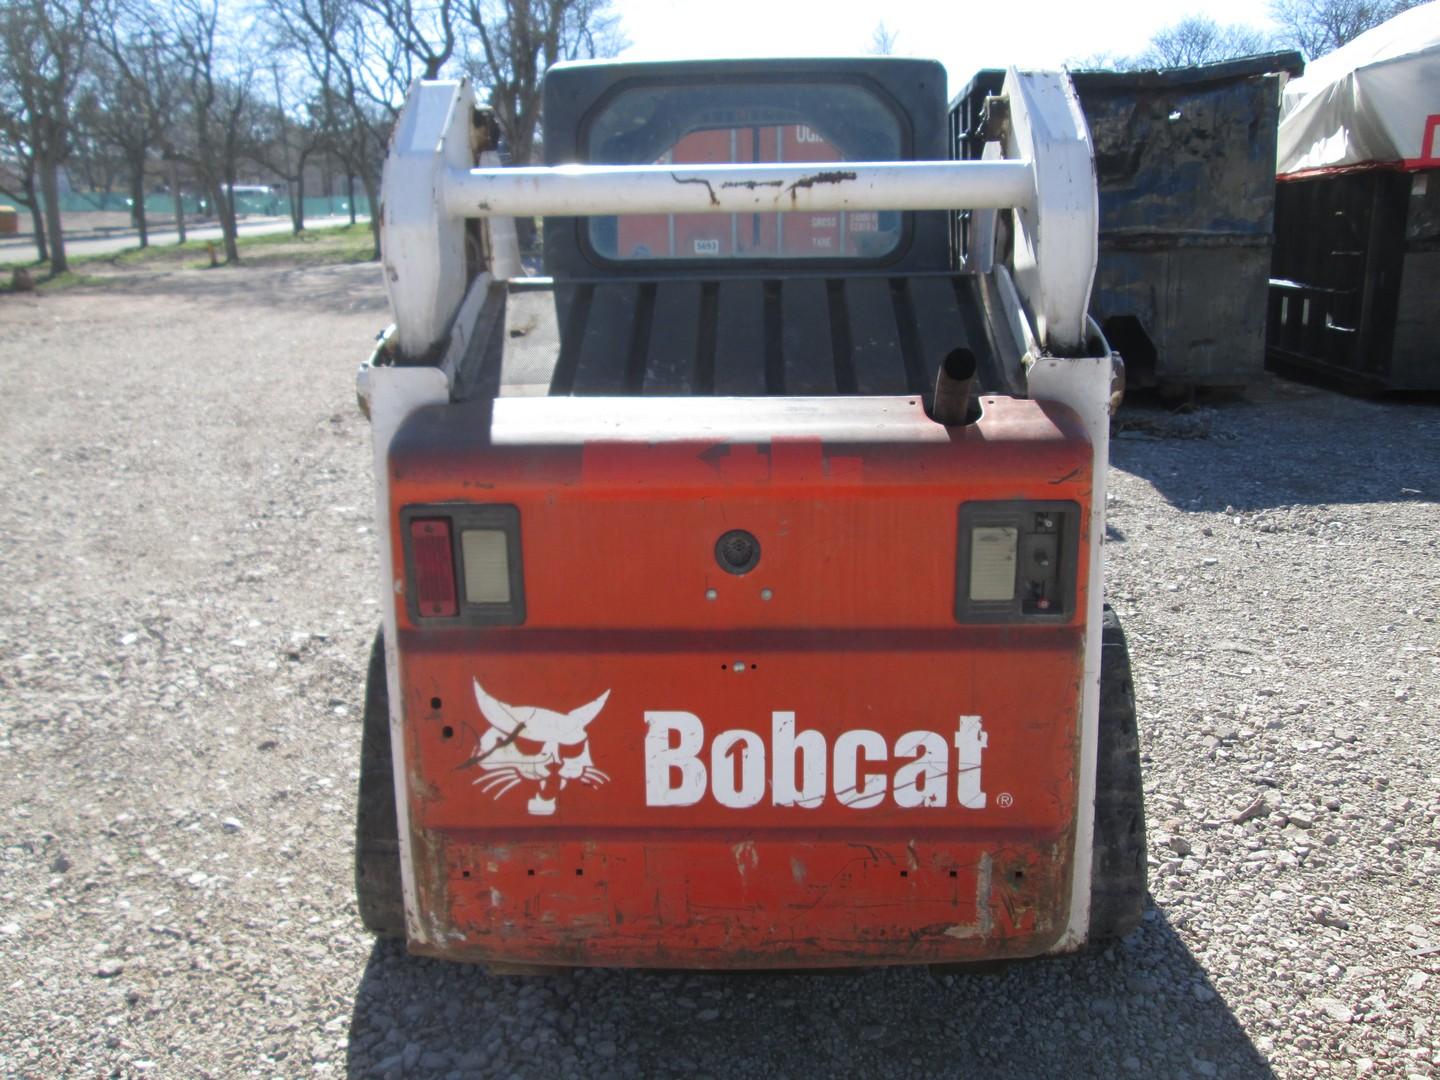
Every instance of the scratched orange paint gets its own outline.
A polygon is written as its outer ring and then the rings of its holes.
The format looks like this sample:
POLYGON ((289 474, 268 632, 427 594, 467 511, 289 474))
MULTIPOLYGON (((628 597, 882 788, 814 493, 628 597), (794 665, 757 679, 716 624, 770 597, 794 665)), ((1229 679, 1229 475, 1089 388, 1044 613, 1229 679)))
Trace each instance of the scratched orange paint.
MULTIPOLYGON (((402 566, 400 508, 460 501, 513 505, 520 510, 527 620, 517 628, 417 627, 401 603, 398 618, 411 824, 420 915, 442 955, 512 963, 770 967, 942 961, 1037 954, 1054 942, 1066 922, 1075 809, 1083 618, 1051 626, 961 626, 954 619, 957 507, 968 500, 1074 500, 1087 520, 1090 448, 1073 413, 1029 402, 1002 401, 949 442, 909 446, 618 442, 577 448, 488 447, 482 438, 436 450, 420 430, 402 431, 390 456, 396 566, 402 566), (712 553, 717 536, 733 527, 749 530, 761 541, 760 564, 740 577, 721 570, 712 553), (540 782, 527 761, 554 762, 540 782)), ((1083 558, 1075 611, 1085 611, 1083 558)))

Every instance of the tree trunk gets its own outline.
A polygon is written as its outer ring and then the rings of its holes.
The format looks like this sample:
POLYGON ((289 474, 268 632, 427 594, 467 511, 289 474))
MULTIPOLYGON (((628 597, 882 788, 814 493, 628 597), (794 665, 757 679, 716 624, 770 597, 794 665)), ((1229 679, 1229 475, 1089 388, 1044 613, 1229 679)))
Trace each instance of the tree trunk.
POLYGON ((300 166, 294 187, 294 199, 292 213, 294 225, 294 230, 297 235, 303 232, 305 228, 305 217, 304 204, 305 194, 304 171, 304 159, 302 155, 300 166))
POLYGON ((178 164, 172 159, 169 164, 169 179, 174 203, 176 227, 178 236, 178 243, 183 245, 186 241, 186 233, 184 216, 183 197, 179 187, 178 172, 178 164))
POLYGON ((223 245, 227 263, 238 263, 240 259, 237 241, 237 228, 233 200, 233 191, 226 193, 224 183, 213 185, 212 194, 215 204, 216 212, 222 232, 223 245))
MULTIPOLYGON (((367 174, 361 177, 370 208, 370 224, 372 229, 374 258, 378 260, 382 257, 380 234, 380 214, 375 211, 378 204, 378 179, 367 174)), ((354 201, 352 196, 351 204, 352 224, 354 220, 354 201)))
MULTIPOLYGON (((346 182, 347 186, 347 201, 349 212, 349 224, 353 226, 357 221, 357 214, 355 202, 355 193, 354 176, 347 168, 346 182)), ((376 252, 377 258, 379 253, 378 244, 378 235, 377 233, 376 244, 376 252)))
POLYGON ((131 188, 132 196, 133 216, 138 232, 139 246, 143 249, 148 247, 148 224, 146 215, 145 200, 144 166, 143 159, 138 163, 132 162, 131 188))
POLYGON ((58 164, 55 160, 40 159, 39 167, 46 222, 50 244, 50 275, 54 276, 68 271, 68 261, 65 250, 59 201, 58 164))
MULTIPOLYGON (((278 65, 271 68, 275 94, 276 116, 279 122, 280 144, 282 155, 282 164, 287 171, 292 168, 290 158, 289 130, 282 91, 278 65)), ((297 171, 302 177, 299 184, 288 175, 285 177, 287 196, 290 201, 290 216, 292 224, 292 234, 298 236, 303 230, 303 210, 296 198, 297 186, 303 186, 304 152, 299 155, 299 165, 297 171)))
POLYGON ((26 179, 24 187, 28 199, 27 206, 31 214, 36 247, 39 261, 43 262, 48 261, 49 257, 48 237, 42 205, 36 193, 33 175, 26 179))

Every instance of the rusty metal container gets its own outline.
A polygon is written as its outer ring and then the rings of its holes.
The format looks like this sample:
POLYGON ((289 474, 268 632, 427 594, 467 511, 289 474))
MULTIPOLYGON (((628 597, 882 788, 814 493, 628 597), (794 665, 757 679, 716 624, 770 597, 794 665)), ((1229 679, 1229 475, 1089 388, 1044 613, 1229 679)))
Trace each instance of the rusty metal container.
MULTIPOLYGON (((1266 299, 1273 239, 1275 141, 1282 78, 1304 69, 1299 53, 1281 52, 1217 64, 1152 71, 1083 71, 1071 73, 1093 139, 1100 201, 1100 257, 1089 309, 1113 347, 1124 356, 1130 384, 1182 395, 1200 387, 1244 388, 1262 374, 1265 358, 1266 299)), ((979 157, 984 145, 978 127, 985 96, 998 91, 1003 73, 985 69, 951 103, 951 129, 958 156, 979 157)))
POLYGON ((1281 181, 1277 188, 1275 274, 1270 283, 1269 364, 1280 372, 1301 377, 1320 378, 1360 391, 1440 389, 1440 351, 1436 344, 1439 325, 1434 298, 1440 291, 1440 169, 1409 172, 1393 169, 1365 169, 1281 181))

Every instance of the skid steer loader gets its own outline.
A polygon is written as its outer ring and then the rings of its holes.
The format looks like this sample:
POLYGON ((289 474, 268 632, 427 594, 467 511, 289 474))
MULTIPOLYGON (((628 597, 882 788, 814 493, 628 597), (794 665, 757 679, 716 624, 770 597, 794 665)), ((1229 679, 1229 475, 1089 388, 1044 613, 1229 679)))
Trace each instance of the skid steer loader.
POLYGON ((1145 898, 1145 847, 1135 718, 1124 635, 1103 603, 1102 566, 1108 426, 1120 365, 1086 311, 1096 259, 1096 191, 1089 136, 1066 75, 1012 70, 984 113, 985 158, 956 161, 941 66, 924 60, 872 59, 562 64, 545 77, 545 166, 499 167, 495 131, 464 82, 417 82, 395 129, 383 179, 383 265, 395 320, 360 373, 359 397, 371 420, 384 614, 367 686, 357 843, 358 905, 371 931, 406 938, 410 952, 514 969, 585 965, 703 968, 799 968, 991 961, 1070 951, 1133 928, 1145 898), (543 218, 543 267, 521 257, 514 221, 543 218))

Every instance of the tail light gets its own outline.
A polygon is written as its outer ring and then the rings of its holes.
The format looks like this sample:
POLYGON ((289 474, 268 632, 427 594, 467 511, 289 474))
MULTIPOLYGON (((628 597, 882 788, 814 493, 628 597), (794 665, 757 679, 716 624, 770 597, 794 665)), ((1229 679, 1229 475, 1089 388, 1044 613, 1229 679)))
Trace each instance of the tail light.
POLYGON ((400 515, 405 548, 407 603, 412 619, 429 624, 439 621, 457 625, 518 625, 524 622, 525 614, 519 514, 517 507, 502 505, 446 504, 403 508, 400 515))
POLYGON ((413 577, 416 606, 420 615, 430 617, 451 617, 457 614, 455 571, 449 520, 442 518, 424 518, 410 521, 409 526, 410 547, 414 569, 413 577))
POLYGON ((1076 569, 1078 563, 1080 508, 1075 502, 1005 502, 971 502, 960 507, 955 612, 957 621, 969 623, 1066 621, 1075 611, 1076 569))

